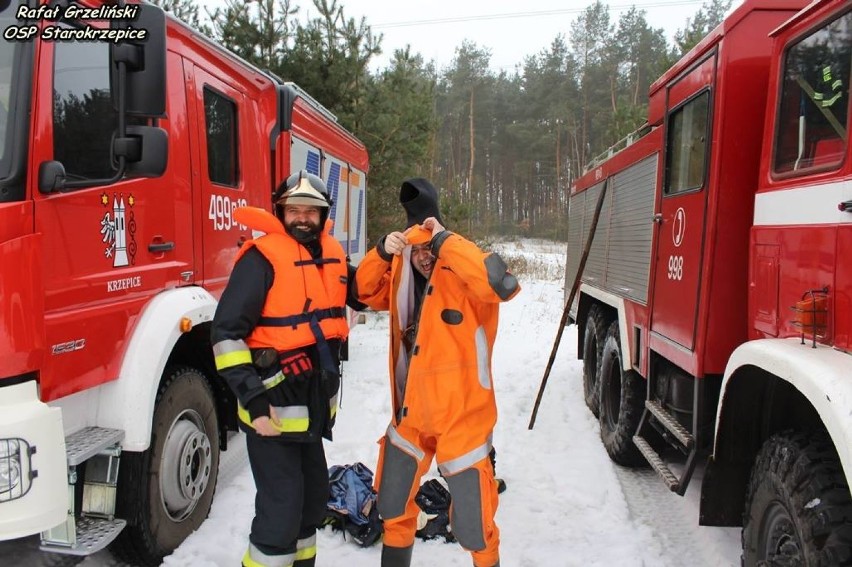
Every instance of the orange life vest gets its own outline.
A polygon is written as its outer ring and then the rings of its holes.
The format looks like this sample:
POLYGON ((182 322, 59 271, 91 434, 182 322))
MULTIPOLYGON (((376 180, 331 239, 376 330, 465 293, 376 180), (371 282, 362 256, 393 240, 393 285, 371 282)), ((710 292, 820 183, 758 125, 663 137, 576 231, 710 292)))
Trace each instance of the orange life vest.
POLYGON ((310 318, 315 315, 325 339, 345 339, 348 335, 348 326, 345 315, 347 284, 347 265, 341 244, 329 234, 330 222, 320 235, 323 257, 314 261, 307 249, 286 233, 280 222, 270 213, 262 209, 251 207, 242 207, 235 212, 236 221, 267 234, 245 243, 237 255, 237 260, 254 245, 272 264, 275 276, 264 305, 260 322, 245 342, 252 348, 274 348, 281 352, 315 344, 317 340, 310 327, 310 318))

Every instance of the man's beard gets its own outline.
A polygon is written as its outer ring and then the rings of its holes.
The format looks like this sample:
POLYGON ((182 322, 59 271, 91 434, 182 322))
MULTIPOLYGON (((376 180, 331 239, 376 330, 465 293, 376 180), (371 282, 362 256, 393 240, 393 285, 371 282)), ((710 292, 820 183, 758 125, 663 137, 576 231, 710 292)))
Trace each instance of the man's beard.
POLYGON ((286 232, 296 240, 301 243, 306 243, 317 239, 320 232, 319 226, 310 222, 298 221, 285 225, 286 232))

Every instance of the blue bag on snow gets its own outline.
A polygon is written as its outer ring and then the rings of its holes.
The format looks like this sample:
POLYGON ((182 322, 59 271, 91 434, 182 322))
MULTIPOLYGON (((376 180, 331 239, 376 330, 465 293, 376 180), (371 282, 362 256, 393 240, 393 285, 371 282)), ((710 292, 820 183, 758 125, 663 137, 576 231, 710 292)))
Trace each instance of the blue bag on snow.
POLYGON ((357 544, 363 547, 368 547, 379 540, 383 531, 376 505, 376 494, 372 487, 373 477, 372 471, 360 462, 350 465, 335 465, 329 468, 329 497, 325 525, 331 525, 333 529, 347 532, 357 544))

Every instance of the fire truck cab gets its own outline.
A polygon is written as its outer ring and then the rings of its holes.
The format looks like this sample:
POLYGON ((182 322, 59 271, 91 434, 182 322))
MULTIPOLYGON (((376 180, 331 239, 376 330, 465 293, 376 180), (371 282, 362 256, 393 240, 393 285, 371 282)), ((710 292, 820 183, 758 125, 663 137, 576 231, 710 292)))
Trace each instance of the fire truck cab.
POLYGON ((743 564, 841 565, 852 558, 850 483, 852 479, 852 271, 844 261, 852 249, 852 162, 849 158, 849 84, 852 61, 852 5, 849 1, 747 0, 650 87, 647 124, 591 164, 574 185, 570 201, 566 291, 572 288, 586 239, 594 237, 570 318, 577 323, 586 403, 600 420, 602 441, 613 461, 626 466, 652 465, 674 493, 684 494, 699 458, 706 458, 699 520, 702 525, 743 526, 743 564), (596 232, 589 233, 598 199, 603 199, 596 232))
POLYGON ((237 430, 235 399, 215 371, 208 329, 239 248, 253 233, 234 221, 234 209, 248 205, 272 209, 272 195, 280 183, 296 170, 305 169, 324 178, 332 198, 333 233, 356 264, 365 251, 367 153, 363 144, 338 124, 335 117, 302 90, 253 67, 150 4, 126 3, 121 9, 94 1, 39 9, 6 2, 0 10, 0 29, 9 30, 0 41, 0 540, 41 533, 43 550, 86 556, 112 543, 115 554, 132 563, 157 564, 207 517, 216 484, 220 451, 227 448, 228 432, 237 430))

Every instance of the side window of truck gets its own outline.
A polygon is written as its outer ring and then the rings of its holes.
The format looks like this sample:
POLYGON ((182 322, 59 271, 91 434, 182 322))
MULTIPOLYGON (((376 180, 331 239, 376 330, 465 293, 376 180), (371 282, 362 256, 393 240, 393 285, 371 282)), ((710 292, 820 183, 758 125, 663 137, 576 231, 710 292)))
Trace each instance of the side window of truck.
POLYGON ((667 146, 665 194, 675 194, 700 189, 704 182, 709 116, 709 91, 705 91, 690 100, 672 113, 669 119, 667 146))
POLYGON ((848 12, 788 47, 784 57, 780 105, 775 131, 773 171, 779 174, 791 174, 836 168, 842 163, 848 144, 848 132, 850 65, 852 61, 852 12, 848 12))
POLYGON ((53 88, 54 158, 64 165, 68 179, 99 179, 111 177, 115 170, 110 156, 111 142, 117 123, 117 112, 113 105, 110 91, 109 48, 107 42, 87 41, 60 42, 55 42, 53 88))
POLYGON ((207 144, 208 172, 210 180, 214 183, 230 187, 237 187, 239 179, 237 109, 235 102, 210 88, 205 86, 203 93, 207 144))

